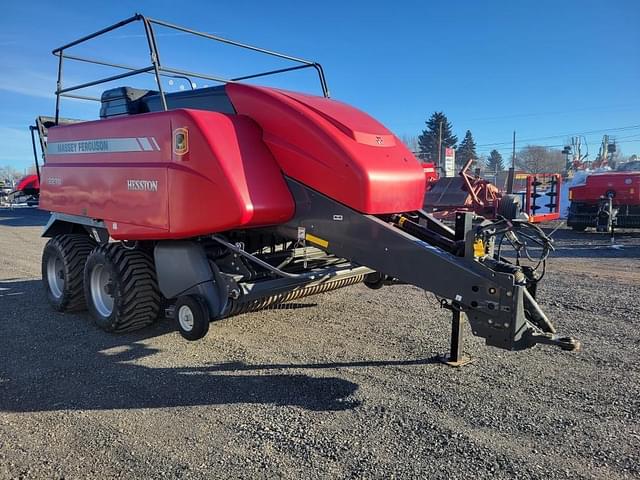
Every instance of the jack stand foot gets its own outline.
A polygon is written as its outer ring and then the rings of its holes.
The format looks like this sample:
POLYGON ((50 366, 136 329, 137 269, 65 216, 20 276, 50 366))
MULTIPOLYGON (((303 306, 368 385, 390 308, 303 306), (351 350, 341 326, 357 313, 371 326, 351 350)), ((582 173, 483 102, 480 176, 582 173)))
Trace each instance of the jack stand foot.
POLYGON ((453 367, 461 367, 471 363, 475 360, 467 356, 463 356, 457 360, 452 359, 449 355, 442 355, 437 357, 438 361, 448 366, 453 367))
POLYGON ((436 357, 440 362, 451 367, 460 367, 473 362, 472 358, 463 355, 462 350, 463 341, 462 322, 464 318, 464 314, 460 311, 454 308, 452 311, 452 319, 451 342, 450 351, 449 355, 443 355, 436 357))

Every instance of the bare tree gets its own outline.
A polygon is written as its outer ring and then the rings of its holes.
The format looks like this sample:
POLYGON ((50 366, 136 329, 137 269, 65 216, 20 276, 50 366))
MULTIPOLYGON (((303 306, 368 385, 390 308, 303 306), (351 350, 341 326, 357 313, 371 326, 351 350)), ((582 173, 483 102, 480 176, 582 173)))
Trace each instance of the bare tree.
POLYGON ((403 134, 399 137, 402 142, 409 150, 413 152, 417 152, 419 148, 418 140, 418 136, 414 135, 403 134))
POLYGON ((528 172, 533 173, 554 173, 563 171, 565 167, 565 159, 560 150, 556 150, 548 147, 542 146, 528 145, 520 150, 516 156, 516 160, 519 167, 528 172))
POLYGON ((9 165, 0 166, 0 181, 8 181, 12 183, 18 180, 23 176, 21 172, 16 168, 9 165))

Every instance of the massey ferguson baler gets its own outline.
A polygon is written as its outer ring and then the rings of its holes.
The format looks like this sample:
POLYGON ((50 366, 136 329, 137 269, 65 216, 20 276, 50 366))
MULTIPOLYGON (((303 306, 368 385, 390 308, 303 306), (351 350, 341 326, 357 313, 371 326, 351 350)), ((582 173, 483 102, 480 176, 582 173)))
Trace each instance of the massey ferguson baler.
POLYGON ((512 242, 522 231, 549 250, 550 242, 537 227, 518 221, 472 222, 472 214, 460 213, 454 230, 422 211, 425 178, 422 166, 393 134, 376 120, 348 105, 330 99, 321 65, 138 15, 55 50, 59 63, 55 125, 43 130, 47 137, 45 163, 42 169, 41 207, 53 212, 43 234, 51 238, 43 251, 42 276, 50 302, 59 312, 87 308, 100 328, 118 333, 147 326, 166 314, 174 318, 182 335, 191 341, 206 335, 210 321, 361 282, 372 288, 404 282, 435 293, 454 316, 454 361, 458 352, 459 319, 467 315, 474 334, 485 338, 487 344, 516 351, 544 342, 572 351, 579 345, 573 338, 559 337, 536 301, 536 270, 509 262, 494 247, 494 238, 505 233, 512 242), (175 69, 161 64, 153 29, 159 25, 292 61, 295 66, 229 80, 175 69), (137 68, 69 55, 71 47, 135 21, 143 22, 151 54, 151 66, 137 68), (144 73, 154 74, 157 90, 116 87, 101 94, 100 120, 79 122, 59 118, 60 99, 66 96, 88 98, 70 92, 144 73), (246 84, 242 80, 309 67, 318 73, 324 97, 246 84), (63 60, 89 61, 125 71, 110 77, 70 87, 63 84, 62 71, 63 60), (162 89, 163 76, 195 77, 220 82, 219 86, 169 93, 162 89))

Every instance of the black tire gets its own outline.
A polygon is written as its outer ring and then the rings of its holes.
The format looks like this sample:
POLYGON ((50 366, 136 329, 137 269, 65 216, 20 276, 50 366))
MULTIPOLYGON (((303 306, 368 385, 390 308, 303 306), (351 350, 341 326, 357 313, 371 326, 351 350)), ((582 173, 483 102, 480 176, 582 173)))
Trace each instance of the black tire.
POLYGON ((571 227, 573 231, 579 232, 583 232, 586 230, 587 226, 581 225, 575 225, 571 227))
POLYGON ((378 272, 373 272, 365 275, 364 280, 364 284, 369 288, 375 290, 382 288, 384 285, 385 275, 378 272))
POLYGON ((84 283, 87 306, 97 326, 108 332, 127 332, 137 330, 152 324, 158 319, 161 303, 161 296, 159 292, 154 265, 150 256, 142 251, 125 249, 120 243, 109 243, 97 247, 88 258, 84 271, 84 283))
POLYGON ((203 338, 207 333, 209 328, 210 318, 208 308, 205 302, 201 297, 193 295, 185 295, 178 298, 175 304, 175 317, 179 332, 186 340, 193 341, 203 338), (183 315, 188 315, 184 319, 183 315))
POLYGON ((519 195, 513 195, 510 194, 502 196, 500 200, 498 205, 497 214, 509 220, 512 220, 516 218, 520 212, 521 208, 521 200, 519 195))
POLYGON ((65 234, 56 236, 48 241, 44 248, 42 258, 42 279, 49 303, 56 310, 62 312, 80 311, 86 309, 83 283, 84 275, 84 266, 89 255, 95 247, 96 243, 86 234, 65 234))

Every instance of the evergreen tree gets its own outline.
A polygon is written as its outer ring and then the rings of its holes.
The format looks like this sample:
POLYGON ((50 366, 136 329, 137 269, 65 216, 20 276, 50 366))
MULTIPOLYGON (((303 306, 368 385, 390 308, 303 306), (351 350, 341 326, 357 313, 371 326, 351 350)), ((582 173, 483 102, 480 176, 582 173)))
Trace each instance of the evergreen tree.
POLYGON ((494 149, 490 153, 487 159, 486 165, 487 171, 494 173, 497 172, 502 171, 505 169, 503 160, 502 156, 498 151, 494 149))
MULTIPOLYGON (((438 157, 438 149, 440 125, 441 125, 441 145, 442 149, 447 148, 454 148, 458 140, 452 131, 452 126, 443 112, 434 112, 426 122, 426 128, 418 138, 418 142, 419 156, 422 160, 437 161, 438 157)), ((441 158, 444 164, 444 153, 441 158)))
POLYGON ((477 157, 476 149, 476 145, 470 130, 467 130, 465 136, 456 152, 456 166, 460 170, 469 159, 473 159, 475 164, 477 157))

